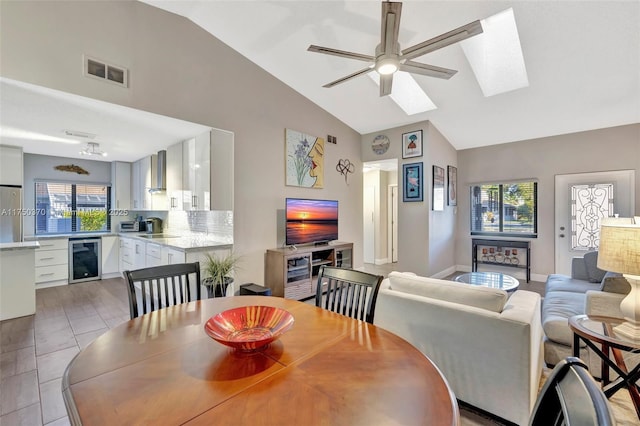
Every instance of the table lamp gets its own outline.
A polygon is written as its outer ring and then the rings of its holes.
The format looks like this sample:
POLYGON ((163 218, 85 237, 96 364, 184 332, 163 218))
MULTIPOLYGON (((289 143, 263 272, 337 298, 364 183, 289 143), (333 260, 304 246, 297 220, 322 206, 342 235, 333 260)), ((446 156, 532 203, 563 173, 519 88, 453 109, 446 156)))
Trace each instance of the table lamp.
POLYGON ((622 301, 620 306, 625 322, 615 327, 616 333, 625 337, 640 341, 640 220, 625 218, 615 219, 604 219, 600 229, 600 239, 597 266, 603 270, 622 273, 631 286, 631 291, 622 301))

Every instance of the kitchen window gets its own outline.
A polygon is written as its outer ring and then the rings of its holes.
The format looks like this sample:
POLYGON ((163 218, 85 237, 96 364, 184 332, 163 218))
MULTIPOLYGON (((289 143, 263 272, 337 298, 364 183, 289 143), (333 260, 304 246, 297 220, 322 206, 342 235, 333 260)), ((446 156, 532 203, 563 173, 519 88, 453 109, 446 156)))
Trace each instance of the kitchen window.
POLYGON ((471 235, 492 235, 537 238, 537 182, 530 181, 522 182, 479 184, 471 185, 471 235))
POLYGON ((95 184, 78 184, 59 182, 40 181, 35 183, 35 235, 69 233, 106 232, 110 230, 111 222, 109 214, 110 208, 110 195, 111 189, 109 185, 95 184))

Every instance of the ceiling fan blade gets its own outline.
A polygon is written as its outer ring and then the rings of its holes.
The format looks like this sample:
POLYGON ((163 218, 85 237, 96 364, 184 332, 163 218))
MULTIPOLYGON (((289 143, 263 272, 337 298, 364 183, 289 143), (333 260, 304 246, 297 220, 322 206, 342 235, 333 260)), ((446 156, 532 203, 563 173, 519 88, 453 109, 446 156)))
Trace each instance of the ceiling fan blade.
POLYGON ((375 62, 375 57, 373 56, 339 50, 331 48, 318 46, 314 45, 310 45, 307 50, 313 52, 320 53, 342 57, 352 59, 368 62, 375 62))
POLYGON ((382 2, 381 34, 381 47, 382 51, 379 53, 397 53, 398 39, 402 6, 402 3, 398 2, 387 2, 382 2))
POLYGON ((460 27, 436 37, 403 50, 400 59, 403 60, 409 60, 423 55, 466 39, 479 34, 483 32, 482 26, 479 20, 460 27))
POLYGON ((388 74, 386 75, 380 75, 380 95, 381 97, 385 96, 390 95, 392 91, 393 75, 394 74, 388 74))
POLYGON ((332 82, 326 84, 322 87, 329 88, 330 88, 334 86, 345 82, 351 79, 367 73, 373 71, 373 67, 371 66, 364 69, 355 72, 347 76, 341 78, 332 82))
POLYGON ((445 79, 449 79, 458 72, 455 70, 440 67, 416 62, 412 61, 406 61, 405 63, 401 63, 399 70, 424 75, 432 77, 445 79))

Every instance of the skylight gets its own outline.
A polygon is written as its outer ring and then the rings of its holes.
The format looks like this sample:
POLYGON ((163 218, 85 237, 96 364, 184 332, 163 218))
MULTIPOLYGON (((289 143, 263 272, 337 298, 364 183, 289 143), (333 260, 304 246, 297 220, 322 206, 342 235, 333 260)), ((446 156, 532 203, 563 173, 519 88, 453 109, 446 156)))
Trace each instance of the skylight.
POLYGON ((529 84, 519 37, 514 16, 513 9, 509 8, 497 14, 482 20, 483 33, 465 40, 460 43, 485 97, 491 96, 529 86, 529 84))
MULTIPOLYGON (((406 72, 399 71, 394 74, 393 80, 392 93, 388 96, 408 115, 412 115, 436 109, 437 107, 418 84, 410 74, 406 72)), ((379 74, 376 72, 371 72, 367 75, 379 86, 379 74)))

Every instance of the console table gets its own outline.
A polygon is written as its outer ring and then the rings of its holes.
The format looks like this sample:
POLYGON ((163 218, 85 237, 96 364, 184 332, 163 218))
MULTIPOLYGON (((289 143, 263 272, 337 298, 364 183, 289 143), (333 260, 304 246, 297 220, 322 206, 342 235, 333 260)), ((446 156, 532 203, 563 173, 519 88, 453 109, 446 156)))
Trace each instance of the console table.
POLYGON ((276 248, 267 250, 265 262, 265 286, 271 289, 273 296, 299 300, 315 296, 317 283, 317 277, 320 266, 324 265, 348 268, 353 268, 352 261, 353 243, 341 242, 333 242, 333 243, 314 246, 303 246, 295 248, 276 248))
POLYGON ((526 282, 530 281, 530 241, 506 240, 496 240, 472 238, 472 272, 476 272, 478 263, 483 264, 488 264, 525 269, 526 271, 526 282), (520 261, 520 254, 507 256, 506 253, 508 250, 511 254, 514 248, 522 250, 525 260, 524 266, 520 261), (487 248, 488 254, 478 256, 478 249, 487 248), (489 252, 492 248, 493 252, 489 252))

